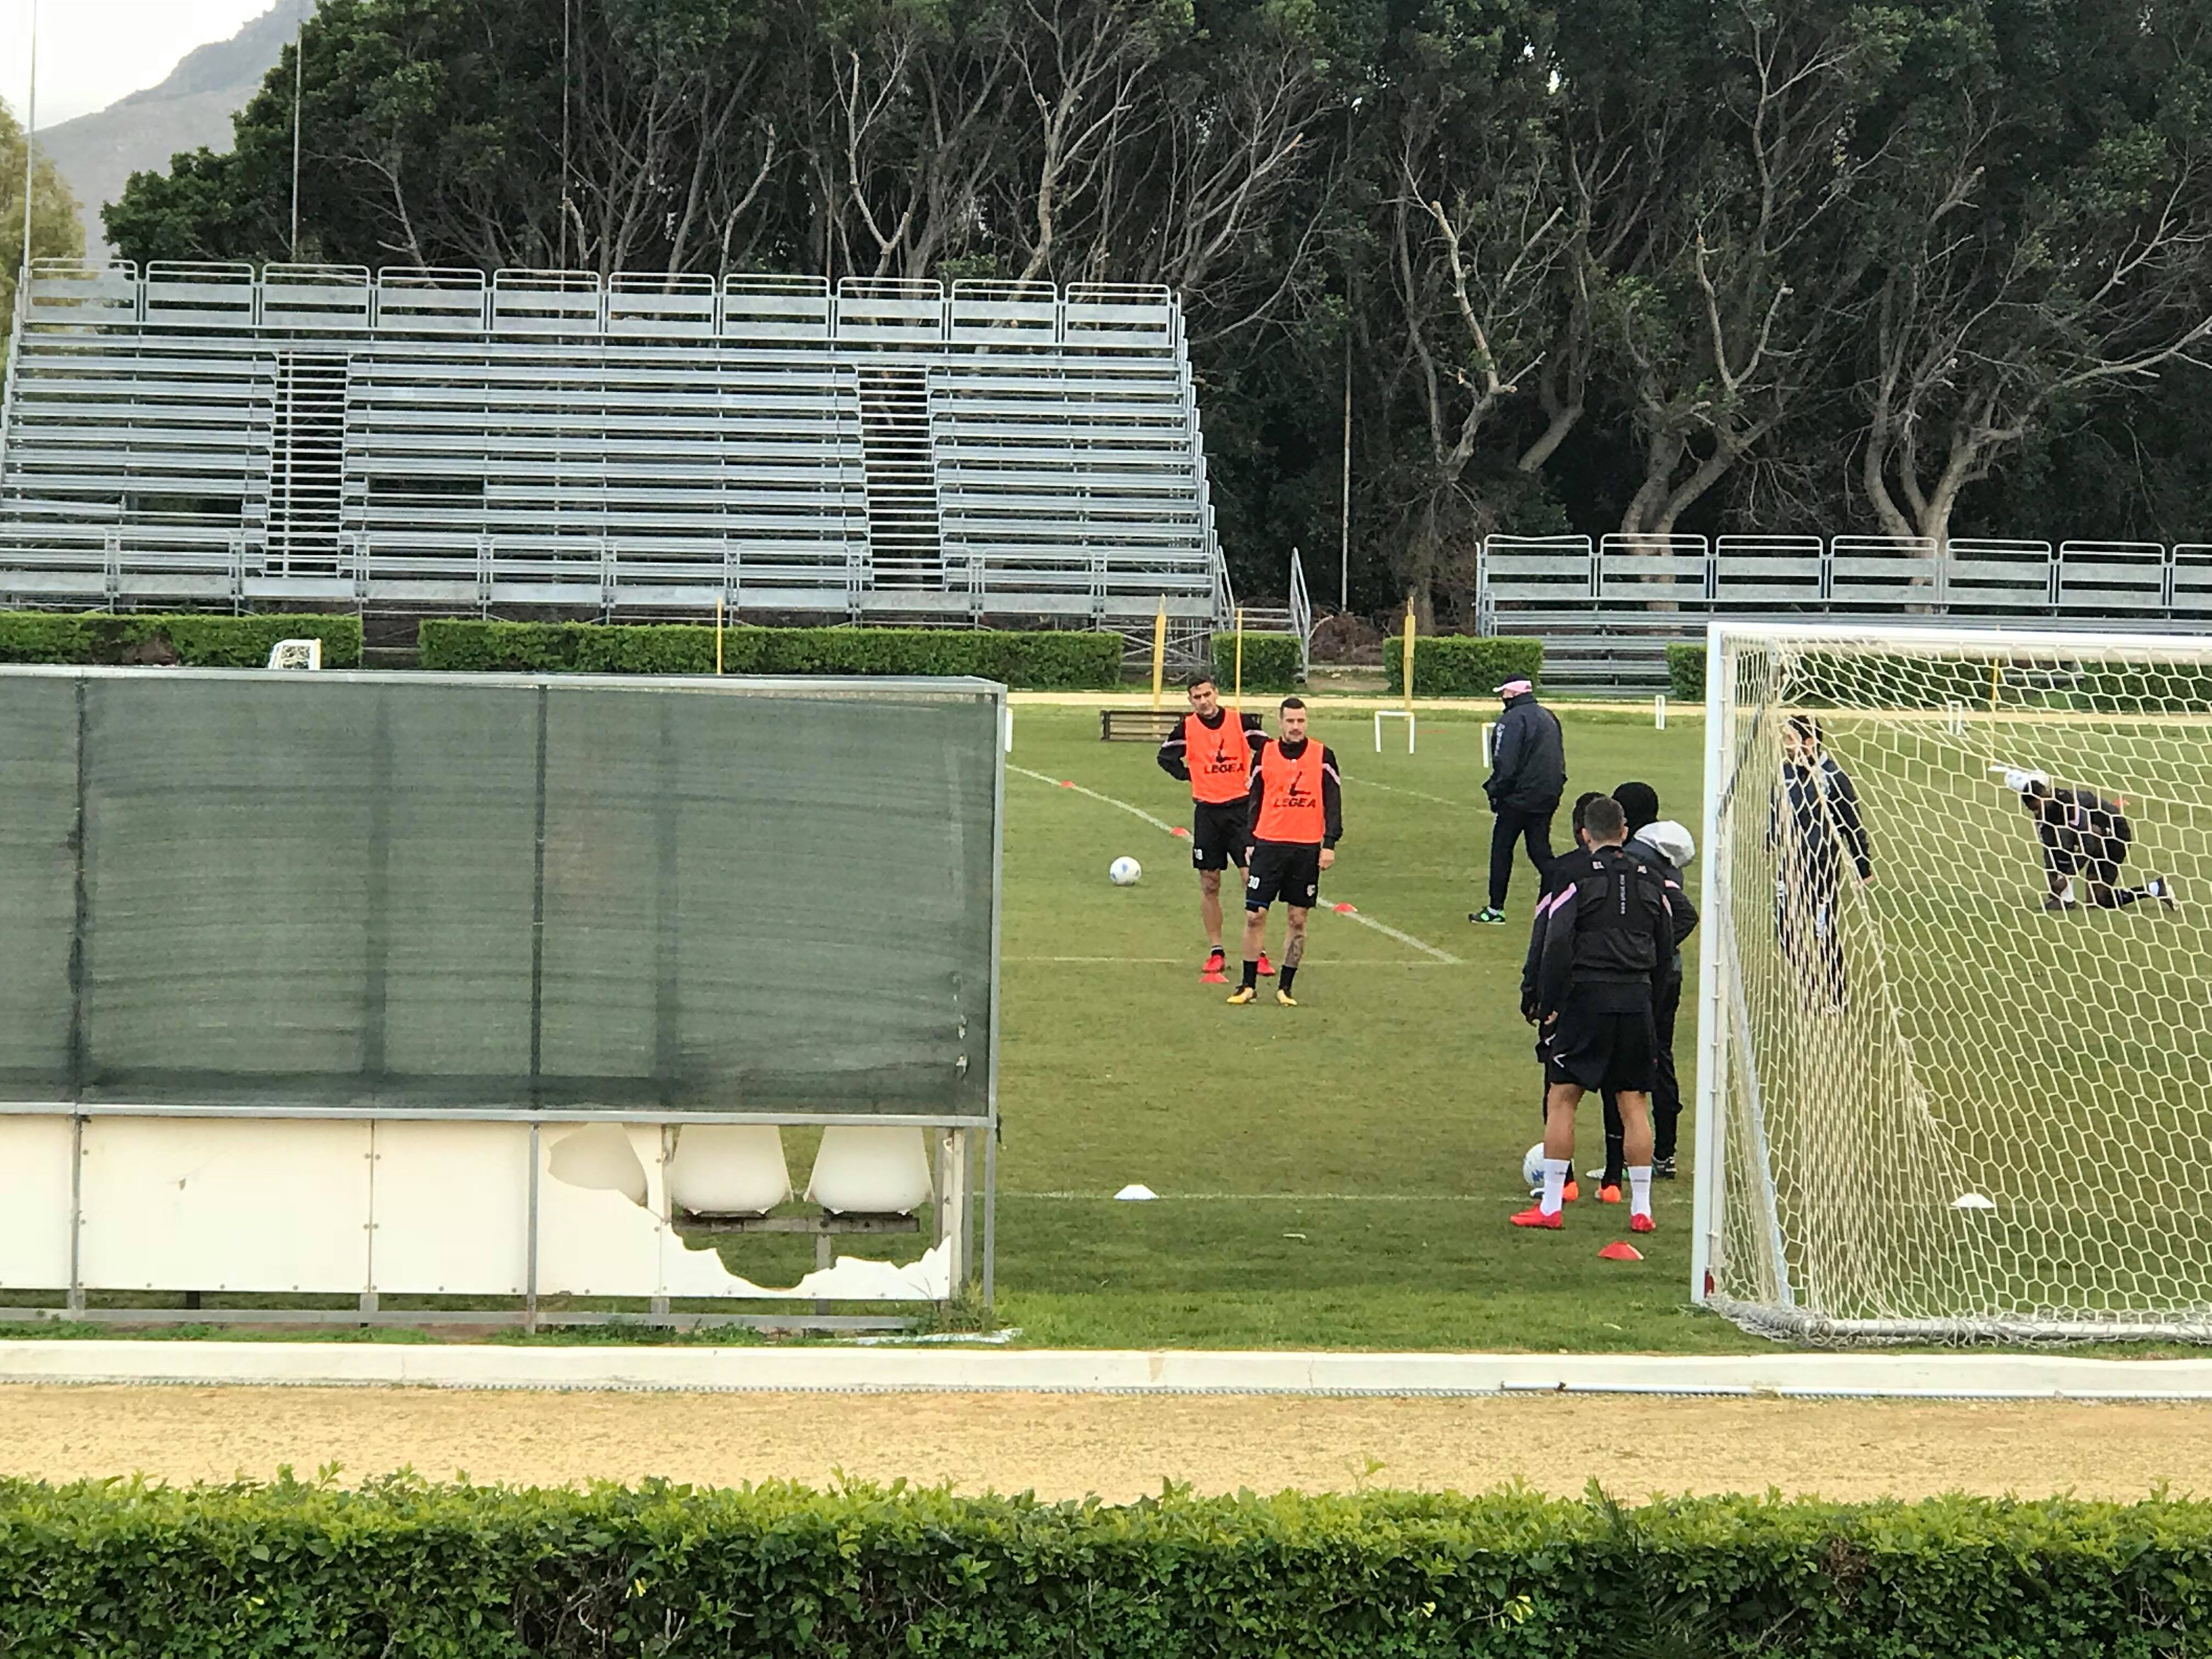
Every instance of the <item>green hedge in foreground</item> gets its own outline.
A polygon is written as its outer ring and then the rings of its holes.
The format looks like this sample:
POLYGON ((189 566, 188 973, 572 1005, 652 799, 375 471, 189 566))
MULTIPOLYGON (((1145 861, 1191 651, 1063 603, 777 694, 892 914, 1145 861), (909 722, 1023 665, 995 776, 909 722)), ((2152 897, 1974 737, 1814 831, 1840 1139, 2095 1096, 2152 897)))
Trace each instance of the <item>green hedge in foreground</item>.
POLYGON ((0 611, 0 662, 20 664, 112 665, 135 661, 168 661, 172 656, 184 665, 204 667, 261 667, 275 643, 287 638, 318 638, 323 641, 323 665, 327 668, 350 668, 360 664, 364 631, 359 617, 335 615, 166 615, 0 611))
MULTIPOLYGON (((1525 677, 1540 684, 1544 647, 1539 639, 1511 636, 1416 635, 1413 692, 1416 697, 1490 696, 1497 685, 1510 678, 1525 677)), ((1403 690, 1403 650, 1401 636, 1386 639, 1382 649, 1389 690, 1395 693, 1403 690)))
POLYGON ((29 1654, 842 1656, 1100 1656, 1131 1659, 1461 1659, 1468 1656, 1802 1656, 1804 1659, 2097 1659, 2202 1653, 2212 1641, 2212 1504, 1945 1500, 1856 1506, 1749 1498, 1665 1500, 1636 1510, 1526 1493, 1194 1498, 1176 1493, 1125 1508, 855 1486, 823 1494, 781 1485, 724 1492, 666 1485, 549 1492, 435 1487, 398 1476, 351 1492, 303 1483, 173 1490, 94 1482, 58 1488, 0 1480, 0 1652, 29 1654))
MULTIPOLYGON (((1119 682, 1124 643, 1111 633, 910 629, 735 627, 723 631, 723 667, 726 673, 763 675, 969 675, 996 680, 1017 690, 1109 689, 1119 682)), ((419 661, 423 669, 454 672, 713 674, 715 664, 715 629, 691 624, 615 625, 432 619, 420 628, 419 661)))
MULTIPOLYGON (((1247 633, 1243 639, 1243 689, 1247 691, 1289 693, 1296 689, 1299 678, 1299 649, 1295 635, 1247 633)), ((1212 635, 1212 668, 1223 695, 1230 694, 1237 683, 1237 636, 1231 631, 1212 635)))

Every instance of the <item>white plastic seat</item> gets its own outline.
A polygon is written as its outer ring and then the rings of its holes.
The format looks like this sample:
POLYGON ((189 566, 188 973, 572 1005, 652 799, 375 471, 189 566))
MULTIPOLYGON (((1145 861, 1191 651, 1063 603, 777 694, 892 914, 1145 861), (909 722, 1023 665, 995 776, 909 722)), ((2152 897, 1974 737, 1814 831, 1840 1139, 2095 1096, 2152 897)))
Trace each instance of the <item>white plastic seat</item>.
POLYGON ((666 1170, 670 1198, 675 1207, 696 1215, 764 1215, 790 1198, 791 1187, 780 1129, 773 1125, 696 1125, 680 1127, 666 1170))
POLYGON ((805 1200, 835 1213, 910 1213, 930 1198, 932 1191, 925 1136, 920 1129, 883 1127, 836 1126, 825 1128, 805 1194, 805 1200))

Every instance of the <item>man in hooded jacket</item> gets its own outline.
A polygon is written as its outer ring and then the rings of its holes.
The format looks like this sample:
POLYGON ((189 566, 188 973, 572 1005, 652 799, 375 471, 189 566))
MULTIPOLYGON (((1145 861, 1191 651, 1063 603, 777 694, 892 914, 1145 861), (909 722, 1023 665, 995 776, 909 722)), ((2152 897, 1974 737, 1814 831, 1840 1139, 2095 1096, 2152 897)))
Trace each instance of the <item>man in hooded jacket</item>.
POLYGON ((1495 817, 1491 848, 1487 907, 1469 915, 1470 921, 1492 924, 1504 922, 1516 841, 1523 839, 1540 885, 1553 860, 1549 833, 1566 781, 1563 735, 1558 718, 1537 702, 1531 680, 1516 677, 1495 688, 1505 702, 1495 728, 1492 770, 1483 787, 1495 817))

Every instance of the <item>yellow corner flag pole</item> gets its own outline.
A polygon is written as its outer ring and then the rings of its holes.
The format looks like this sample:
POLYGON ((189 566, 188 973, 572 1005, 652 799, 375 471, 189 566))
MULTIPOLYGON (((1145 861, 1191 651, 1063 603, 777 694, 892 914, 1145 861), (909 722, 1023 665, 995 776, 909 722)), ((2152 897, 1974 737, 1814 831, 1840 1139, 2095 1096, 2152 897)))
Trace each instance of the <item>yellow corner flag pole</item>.
POLYGON ((1404 621, 1402 655, 1402 674, 1405 708, 1410 713, 1413 704, 1416 622, 1413 597, 1409 592, 1404 621))
POLYGON ((723 659, 724 602, 722 597, 718 595, 716 611, 715 641, 715 672, 718 677, 723 673, 723 659))
POLYGON ((1235 614, 1235 659, 1232 707, 1241 717, 1241 693, 1242 664, 1244 635, 1244 610, 1239 605, 1235 614))
POLYGON ((1160 599, 1155 623, 1152 663, 1152 708, 1156 713, 1161 707, 1164 680, 1164 653, 1167 629, 1167 608, 1164 594, 1160 599))

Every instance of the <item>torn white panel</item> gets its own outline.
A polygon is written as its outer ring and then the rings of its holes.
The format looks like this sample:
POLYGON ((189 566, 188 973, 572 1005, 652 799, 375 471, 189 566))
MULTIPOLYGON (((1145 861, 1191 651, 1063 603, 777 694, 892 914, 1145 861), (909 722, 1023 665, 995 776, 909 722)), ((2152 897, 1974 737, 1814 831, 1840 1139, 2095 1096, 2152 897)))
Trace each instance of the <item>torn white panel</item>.
MULTIPOLYGON (((949 1249, 942 1245, 906 1265, 848 1257, 808 1274, 791 1289, 762 1286, 729 1271, 712 1248, 692 1249, 669 1223, 661 1129, 656 1126, 599 1124, 570 1131, 543 1131, 544 1180, 540 1190, 539 1286, 544 1294, 781 1299, 942 1300, 950 1296, 949 1249)), ((916 1159, 922 1154, 919 1131, 894 1129, 890 1133, 910 1138, 916 1159)))
POLYGON ((87 1120, 83 1131, 82 1282, 89 1289, 360 1293, 368 1285, 371 1127, 368 1122, 137 1118, 100 1116, 87 1120))
POLYGON ((908 1214, 931 1198, 931 1182, 925 1136, 920 1129, 872 1126, 833 1126, 824 1129, 805 1198, 835 1213, 908 1214))
POLYGON ((0 1285, 19 1289, 66 1288, 70 1279, 71 1130, 68 1118, 0 1117, 0 1285))
POLYGON ((678 1128, 666 1172, 670 1194, 676 1209, 699 1215, 748 1216, 766 1214, 790 1199, 791 1185, 779 1127, 773 1125, 692 1125, 678 1128))
POLYGON ((548 1126, 541 1131, 538 1247, 539 1290, 544 1293, 649 1297, 659 1294, 661 1222, 658 1208, 647 1205, 660 1162, 661 1132, 656 1125, 594 1124, 573 1129, 548 1126))
POLYGON ((1156 1200, 1158 1194, 1142 1183, 1132 1183, 1121 1189, 1114 1195, 1115 1200, 1121 1201, 1151 1201, 1156 1200))
POLYGON ((672 1297, 738 1297, 769 1299, 896 1301, 949 1299, 951 1294, 949 1242, 933 1246, 915 1263, 901 1264, 854 1256, 839 1257, 831 1267, 810 1272, 791 1289, 761 1286, 728 1271, 713 1250, 688 1249, 682 1239, 671 1234, 663 1294, 672 1297))

